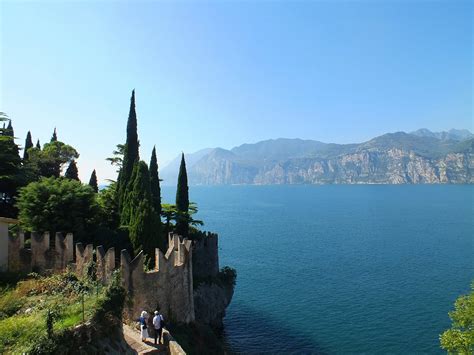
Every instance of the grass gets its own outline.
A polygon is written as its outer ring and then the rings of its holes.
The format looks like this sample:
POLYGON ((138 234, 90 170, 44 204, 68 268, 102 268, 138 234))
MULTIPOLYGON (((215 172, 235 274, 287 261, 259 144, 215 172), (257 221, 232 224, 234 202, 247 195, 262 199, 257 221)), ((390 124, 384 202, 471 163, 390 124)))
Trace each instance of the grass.
POLYGON ((34 340, 46 333, 46 317, 49 310, 55 311, 56 319, 53 330, 56 332, 73 327, 81 323, 83 319, 82 306, 82 293, 84 293, 84 311, 85 321, 89 320, 96 310, 99 299, 103 298, 104 290, 101 286, 98 290, 89 280, 78 280, 71 272, 45 277, 31 277, 19 282, 14 286, 7 286, 0 290, 0 354, 14 354, 27 352, 34 340))

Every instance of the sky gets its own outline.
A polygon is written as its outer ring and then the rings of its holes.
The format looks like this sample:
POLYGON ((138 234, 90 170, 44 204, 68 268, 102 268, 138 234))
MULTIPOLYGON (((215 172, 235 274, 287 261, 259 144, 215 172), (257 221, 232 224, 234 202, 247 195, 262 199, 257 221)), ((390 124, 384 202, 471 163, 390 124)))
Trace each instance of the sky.
POLYGON ((34 141, 48 142, 55 126, 60 140, 75 147, 81 155, 78 164, 81 179, 87 182, 94 167, 100 182, 115 178, 115 169, 105 161, 117 144, 124 143, 131 91, 135 88, 141 158, 149 162, 152 147, 156 145, 159 163, 162 167, 181 152, 190 153, 209 147, 231 148, 241 144, 279 137, 310 139, 338 143, 361 142, 388 132, 411 131, 424 127, 437 131, 453 128, 473 130, 473 2, 452 0, 440 1, 197 1, 18 1, 2 0, 0 6, 0 111, 7 113, 12 120, 18 143, 23 146, 27 131, 31 131, 34 141))

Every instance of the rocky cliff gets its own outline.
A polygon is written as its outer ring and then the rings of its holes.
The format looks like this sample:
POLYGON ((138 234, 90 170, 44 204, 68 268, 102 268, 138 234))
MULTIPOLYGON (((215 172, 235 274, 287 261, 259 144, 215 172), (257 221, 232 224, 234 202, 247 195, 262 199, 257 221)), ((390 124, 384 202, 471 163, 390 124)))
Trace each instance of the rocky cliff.
POLYGON ((251 145, 247 144, 228 150, 218 148, 209 151, 188 168, 190 184, 201 185, 244 184, 371 184, 466 183, 474 183, 474 138, 447 139, 445 135, 441 135, 442 139, 434 136, 398 132, 381 136, 360 144, 327 144, 315 141, 306 141, 295 139, 280 139, 261 142, 251 145))

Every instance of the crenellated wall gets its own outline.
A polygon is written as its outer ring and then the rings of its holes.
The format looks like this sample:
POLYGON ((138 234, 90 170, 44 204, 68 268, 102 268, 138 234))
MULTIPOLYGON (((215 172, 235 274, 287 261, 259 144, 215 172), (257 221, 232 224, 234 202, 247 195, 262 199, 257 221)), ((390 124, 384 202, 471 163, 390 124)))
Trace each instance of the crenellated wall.
POLYGON ((56 233, 55 238, 54 249, 50 249, 50 235, 47 231, 42 235, 32 231, 31 238, 31 248, 27 249, 24 246, 25 242, 24 233, 20 232, 16 235, 8 237, 8 269, 11 271, 19 271, 28 272, 34 270, 43 271, 47 269, 61 270, 66 268, 68 264, 73 261, 73 235, 69 232, 65 237, 60 233, 56 233))
MULTIPOLYGON (((120 268, 123 285, 128 294, 128 301, 125 307, 125 313, 129 319, 137 319, 143 310, 152 311, 159 308, 165 318, 180 323, 189 323, 195 320, 194 310, 192 267, 192 241, 184 240, 178 235, 169 235, 169 247, 165 256, 159 249, 155 249, 155 270, 146 271, 144 267, 144 256, 142 251, 132 260, 127 250, 122 250, 120 256, 120 268)), ((97 278, 106 284, 116 268, 115 261, 115 251, 112 247, 105 253, 103 247, 99 245, 96 249, 97 278)), ((87 265, 94 259, 93 245, 82 246, 79 242, 76 246, 76 272, 83 275, 86 271, 87 265)))
MULTIPOLYGON (((97 278, 104 284, 108 283, 114 271, 120 268, 123 285, 128 294, 128 300, 125 306, 126 316, 130 319, 137 319, 143 310, 151 311, 159 309, 167 320, 179 323, 189 323, 195 320, 196 311, 194 302, 196 298, 193 288, 193 275, 204 278, 217 276, 219 271, 218 254, 218 235, 209 233, 203 238, 192 242, 179 236, 170 234, 168 240, 168 249, 165 255, 159 249, 155 249, 155 269, 145 271, 143 251, 132 260, 127 250, 122 250, 120 254, 120 264, 116 265, 116 253, 114 247, 106 251, 101 245, 94 250, 93 244, 85 245, 77 243, 75 247, 75 270, 78 275, 84 275, 87 271, 89 264, 95 261, 97 278)), ((60 233, 55 233, 54 248, 50 247, 50 233, 41 234, 37 233, 31 233, 31 248, 25 249, 25 236, 22 232, 8 238, 8 265, 10 271, 26 271, 63 270, 74 260, 73 235, 69 232, 65 237, 60 233)), ((200 297, 199 302, 201 309, 204 301, 200 297)), ((224 308, 228 304, 226 300, 224 308)))

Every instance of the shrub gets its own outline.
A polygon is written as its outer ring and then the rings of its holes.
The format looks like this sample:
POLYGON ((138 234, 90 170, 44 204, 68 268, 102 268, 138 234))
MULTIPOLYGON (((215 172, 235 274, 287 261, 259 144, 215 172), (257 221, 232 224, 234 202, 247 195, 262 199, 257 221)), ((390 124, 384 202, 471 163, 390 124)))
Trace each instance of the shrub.
POLYGON ((59 231, 75 233, 75 237, 84 238, 87 230, 93 223, 93 219, 98 209, 98 206, 95 199, 95 194, 91 187, 83 185, 78 181, 64 178, 51 178, 42 178, 39 182, 34 182, 21 189, 17 202, 17 206, 19 210, 19 218, 21 226, 27 231, 33 231, 42 232, 46 231, 55 232, 59 231))

